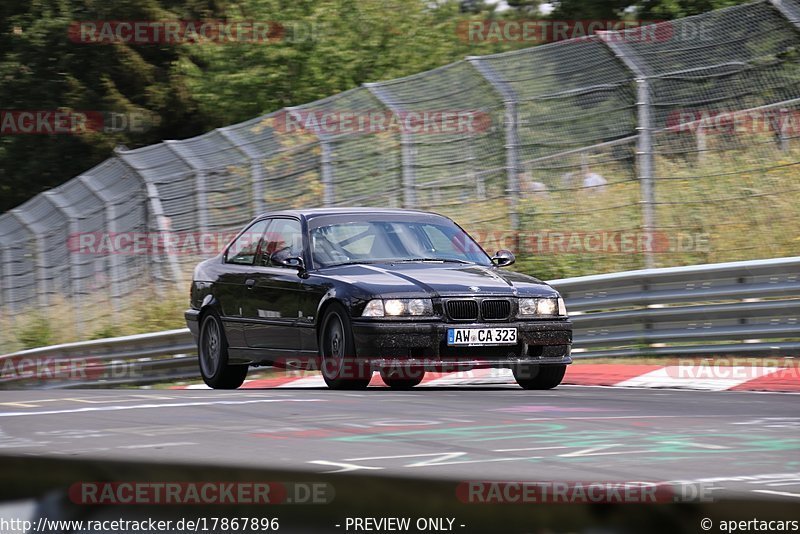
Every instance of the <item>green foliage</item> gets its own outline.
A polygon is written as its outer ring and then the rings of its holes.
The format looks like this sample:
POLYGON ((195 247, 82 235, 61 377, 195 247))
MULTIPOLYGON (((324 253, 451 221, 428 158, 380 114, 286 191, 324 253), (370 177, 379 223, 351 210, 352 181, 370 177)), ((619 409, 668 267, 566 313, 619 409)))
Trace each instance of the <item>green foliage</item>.
POLYGON ((87 338, 92 340, 96 339, 104 339, 108 338, 117 337, 120 335, 120 331, 119 327, 113 324, 109 323, 110 324, 105 324, 94 330, 87 338))
POLYGON ((3 110, 50 110, 134 113, 155 117, 153 127, 146 131, 113 133, 98 131, 74 135, 0 135, 0 211, 5 211, 43 190, 60 184, 107 158, 116 145, 140 146, 157 142, 164 138, 179 138, 202 133, 207 127, 207 122, 198 115, 196 103, 187 90, 183 78, 176 75, 175 64, 185 52, 179 47, 80 44, 69 40, 70 22, 85 20, 144 20, 191 15, 191 9, 167 12, 157 0, 109 4, 87 0, 71 2, 51 0, 30 1, 8 0, 0 4, 0 100, 3 110))
POLYGON ((35 314, 22 324, 16 333, 17 340, 23 349, 29 349, 52 344, 53 340, 53 331, 49 321, 42 314, 35 314))
MULTIPOLYGON (((226 4, 226 15, 235 19, 274 20, 287 30, 284 39, 254 46, 249 44, 191 47, 180 63, 182 72, 201 107, 201 112, 217 125, 225 125, 286 106, 303 104, 347 90, 365 83, 410 75, 446 64, 476 52, 474 47, 457 35, 457 22, 464 19, 456 3, 446 2, 432 9, 426 2, 401 0, 324 0, 289 4, 275 0, 243 0, 226 4)), ((486 45, 488 51, 496 49, 494 45, 486 45)))
POLYGON ((102 296, 92 300, 84 300, 76 310, 76 302, 54 297, 47 307, 47 314, 33 307, 14 317, 0 317, 0 355, 26 349, 55 344, 72 342, 90 339, 99 339, 182 328, 186 325, 182 314, 188 306, 187 297, 184 292, 159 290, 154 287, 141 287, 139 298, 133 298, 126 302, 126 307, 116 315, 111 313, 107 300, 102 296), (92 324, 92 329, 82 331, 76 328, 73 316, 77 313, 98 318, 92 324))
MULTIPOLYGON (((410 75, 473 55, 492 53, 539 44, 522 42, 469 42, 458 28, 468 20, 542 18, 538 0, 512 0, 503 12, 484 0, 296 0, 153 0, 102 2, 91 0, 6 0, 0 4, 0 96, 3 109, 96 111, 140 114, 153 118, 147 131, 97 132, 78 135, 26 135, 0 136, 0 212, 6 211, 42 191, 62 183, 109 157, 117 144, 135 148, 168 139, 182 139, 285 107, 307 103, 366 83, 410 75), (98 20, 175 20, 222 19, 278 22, 286 31, 281 40, 254 44, 98 45, 76 43, 67 38, 70 22, 98 20)), ((563 0, 554 3, 553 19, 674 18, 740 2, 736 0, 612 0, 563 0)))

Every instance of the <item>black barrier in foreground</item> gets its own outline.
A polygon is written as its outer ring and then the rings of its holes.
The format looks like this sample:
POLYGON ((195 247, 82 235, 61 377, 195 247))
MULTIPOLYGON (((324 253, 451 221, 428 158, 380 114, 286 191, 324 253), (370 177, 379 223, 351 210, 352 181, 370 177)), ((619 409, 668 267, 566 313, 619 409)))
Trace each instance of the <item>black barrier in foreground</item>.
POLYGON ((796 500, 772 496, 772 500, 705 494, 634 481, 623 483, 597 483, 569 481, 539 481, 523 487, 509 483, 389 477, 372 474, 321 474, 310 472, 252 469, 242 457, 241 467, 17 456, 1 457, 4 483, 0 487, 0 526, 8 532, 96 532, 454 532, 501 532, 510 534, 530 532, 643 532, 662 533, 745 530, 780 524, 792 531, 798 519, 796 500), (20 500, 36 501, 35 512, 20 517, 20 500))

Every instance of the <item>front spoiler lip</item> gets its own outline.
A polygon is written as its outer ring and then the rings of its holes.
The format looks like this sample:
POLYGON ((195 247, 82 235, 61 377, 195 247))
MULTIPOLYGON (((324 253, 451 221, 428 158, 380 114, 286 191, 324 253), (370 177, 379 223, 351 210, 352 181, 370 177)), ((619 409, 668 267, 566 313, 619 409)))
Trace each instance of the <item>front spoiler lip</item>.
POLYGON ((370 358, 364 360, 371 365, 377 367, 420 367, 433 370, 440 368, 445 368, 458 370, 471 369, 498 368, 511 368, 521 365, 567 365, 573 362, 570 356, 555 358, 538 358, 534 357, 524 358, 480 359, 450 359, 431 357, 433 358, 404 358, 400 357, 370 358))

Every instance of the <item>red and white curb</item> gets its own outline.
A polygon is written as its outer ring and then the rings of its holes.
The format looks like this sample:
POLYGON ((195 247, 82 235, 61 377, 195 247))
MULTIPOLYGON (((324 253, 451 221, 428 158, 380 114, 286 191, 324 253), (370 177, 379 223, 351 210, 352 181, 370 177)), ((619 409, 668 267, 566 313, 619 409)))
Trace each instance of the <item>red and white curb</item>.
MULTIPOLYGON (((646 388, 662 388, 719 391, 733 390, 748 391, 800 392, 800 370, 796 367, 721 367, 701 363, 692 365, 663 366, 657 365, 585 364, 570 365, 562 384, 569 385, 604 386, 646 388)), ((477 385, 503 385, 515 383, 510 369, 476 369, 468 371, 444 373, 428 372, 419 387, 431 387, 477 385)), ((320 373, 302 372, 286 372, 283 376, 245 381, 243 389, 287 388, 320 388, 326 386, 320 373)), ((384 386, 379 374, 374 374, 369 386, 380 387, 384 386)), ((179 386, 178 389, 209 389, 204 383, 186 386, 179 386)))

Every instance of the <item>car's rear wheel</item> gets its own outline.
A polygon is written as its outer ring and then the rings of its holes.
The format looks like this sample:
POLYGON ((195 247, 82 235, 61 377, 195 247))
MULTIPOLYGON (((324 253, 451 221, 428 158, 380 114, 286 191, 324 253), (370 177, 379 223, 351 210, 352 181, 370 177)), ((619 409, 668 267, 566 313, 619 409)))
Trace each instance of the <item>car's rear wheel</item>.
POLYGON ((392 369, 382 369, 380 374, 383 381, 387 386, 393 389, 406 390, 418 385, 423 380, 425 373, 424 369, 420 368, 412 368, 410 369, 402 369, 398 370, 392 369))
POLYGON ((215 313, 209 312, 202 318, 198 343, 198 353, 200 370, 204 381, 209 387, 216 389, 235 389, 242 385, 246 377, 248 370, 248 365, 232 365, 228 363, 228 344, 221 321, 215 313))
POLYGON ((543 365, 532 364, 528 365, 520 365, 513 368, 513 374, 516 381, 522 388, 530 390, 540 390, 551 389, 557 386, 561 383, 566 371, 566 365, 543 365))
POLYGON ((372 373, 369 365, 357 360, 350 320, 343 306, 333 303, 324 314, 320 336, 320 354, 323 378, 330 389, 365 389, 369 384, 372 373))

